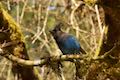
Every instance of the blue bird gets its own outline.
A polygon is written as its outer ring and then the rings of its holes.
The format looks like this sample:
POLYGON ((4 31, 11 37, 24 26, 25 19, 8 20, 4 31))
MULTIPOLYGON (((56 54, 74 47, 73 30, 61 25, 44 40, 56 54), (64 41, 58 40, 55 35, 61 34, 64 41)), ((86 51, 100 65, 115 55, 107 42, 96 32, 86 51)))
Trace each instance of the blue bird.
MULTIPOLYGON (((61 30, 61 26, 63 26, 63 24, 62 23, 58 23, 53 30, 50 31, 50 32, 54 38, 59 48, 63 54, 63 55, 72 54, 77 54, 81 53, 86 54, 86 52, 81 48, 80 44, 76 38, 72 35, 64 32, 61 30)), ((79 74, 80 64, 79 60, 77 59, 72 61, 75 63, 76 69, 76 80, 78 80, 78 78, 81 78, 81 75, 79 74)))
POLYGON ((61 26, 64 25, 62 23, 58 23, 53 30, 50 31, 50 32, 54 38, 59 48, 63 54, 63 55, 70 54, 79 54, 80 52, 84 54, 86 54, 86 52, 81 48, 80 44, 76 38, 74 36, 64 32, 61 30, 61 26))

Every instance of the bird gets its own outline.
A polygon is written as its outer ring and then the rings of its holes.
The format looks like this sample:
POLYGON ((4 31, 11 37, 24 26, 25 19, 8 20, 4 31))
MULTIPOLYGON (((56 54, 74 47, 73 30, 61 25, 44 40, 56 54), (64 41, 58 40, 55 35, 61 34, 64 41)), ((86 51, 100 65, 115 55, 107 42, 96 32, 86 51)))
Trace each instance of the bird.
POLYGON ((76 37, 68 33, 64 32, 61 30, 61 26, 63 26, 63 24, 62 23, 58 23, 58 25, 57 23, 53 30, 50 30, 50 32, 55 40, 59 48, 63 54, 63 55, 72 54, 80 54, 81 53, 86 54, 86 53, 81 47, 79 42, 76 38, 76 37))
MULTIPOLYGON (((62 31, 61 27, 64 26, 62 23, 58 23, 58 25, 57 23, 53 30, 50 30, 50 32, 55 40, 59 48, 63 54, 63 55, 80 54, 81 53, 86 54, 86 51, 85 53, 84 48, 83 50, 79 42, 75 36, 71 34, 67 33, 63 31, 62 31)), ((75 76, 76 80, 79 80, 81 78, 81 74, 79 74, 80 64, 80 60, 78 59, 74 60, 71 61, 74 62, 76 67, 76 78, 75 76)))
MULTIPOLYGON (((63 25, 62 23, 58 23, 58 25, 57 23, 53 30, 50 31, 50 32, 55 40, 59 48, 63 54, 64 55, 76 54, 80 54, 81 53, 86 54, 86 52, 81 48, 83 47, 81 47, 79 42, 75 36, 68 33, 62 31, 61 28, 63 25)), ((81 74, 79 74, 80 64, 80 60, 76 59, 77 60, 72 60, 73 63, 74 61, 76 68, 76 78, 75 76, 76 80, 79 80, 81 78, 81 74)))

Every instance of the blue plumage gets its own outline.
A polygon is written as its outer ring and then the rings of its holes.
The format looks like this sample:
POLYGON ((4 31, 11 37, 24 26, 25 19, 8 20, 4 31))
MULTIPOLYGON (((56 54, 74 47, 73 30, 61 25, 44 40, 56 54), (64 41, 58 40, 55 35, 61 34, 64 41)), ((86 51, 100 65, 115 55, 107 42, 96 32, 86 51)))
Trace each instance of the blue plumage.
POLYGON ((64 39, 60 39, 60 42, 59 40, 58 45, 63 54, 70 54, 79 53, 80 49, 80 46, 78 42, 75 38, 76 37, 74 37, 71 35, 67 35, 63 37, 64 39), (66 37, 66 36, 67 36, 68 37, 66 37), (64 37, 65 37, 65 38, 64 38, 64 37))
POLYGON ((72 35, 66 33, 62 31, 60 27, 61 27, 61 24, 60 24, 56 25, 56 27, 51 31, 50 31, 56 42, 58 46, 64 55, 67 54, 76 54, 82 52, 82 53, 86 53, 81 47, 77 39, 72 35))

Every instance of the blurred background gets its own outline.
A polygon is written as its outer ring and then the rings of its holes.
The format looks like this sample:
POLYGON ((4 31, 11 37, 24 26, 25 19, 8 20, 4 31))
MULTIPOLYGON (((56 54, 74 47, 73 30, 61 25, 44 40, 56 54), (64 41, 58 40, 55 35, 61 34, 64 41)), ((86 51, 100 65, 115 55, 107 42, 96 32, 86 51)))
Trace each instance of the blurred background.
MULTIPOLYGON (((104 26, 104 14, 103 9, 99 6, 89 2, 85 3, 83 2, 86 1, 90 1, 88 0, 41 0, 1 0, 1 1, 4 5, 5 8, 8 12, 15 20, 18 24, 20 24, 22 30, 25 38, 27 50, 29 54, 30 59, 32 60, 36 60, 47 56, 58 55, 62 54, 60 50, 58 48, 53 38, 49 32, 49 30, 53 29, 56 24, 56 23, 61 22, 65 25, 62 28, 62 30, 66 32, 76 36, 80 43, 82 48, 87 52, 90 57, 93 57, 99 45, 98 44, 102 34, 102 26, 104 26)), ((11 69, 11 62, 4 58, 2 58, 2 60, 0 62, 0 80, 14 80, 11 69)), ((40 74, 40 78, 41 76, 43 79, 44 80, 57 80, 57 78, 56 74, 54 74, 52 70, 45 66, 39 68, 37 67, 36 66, 37 72, 41 73, 40 74)), ((63 62, 64 67, 63 69, 63 73, 66 80, 74 80, 75 72, 75 67, 73 63, 67 62, 63 62)), ((88 68, 86 67, 87 68, 82 68, 83 70, 88 68)), ((96 0, 92 0, 93 2, 96 0)), ((84 65, 80 67, 84 67, 84 65)))

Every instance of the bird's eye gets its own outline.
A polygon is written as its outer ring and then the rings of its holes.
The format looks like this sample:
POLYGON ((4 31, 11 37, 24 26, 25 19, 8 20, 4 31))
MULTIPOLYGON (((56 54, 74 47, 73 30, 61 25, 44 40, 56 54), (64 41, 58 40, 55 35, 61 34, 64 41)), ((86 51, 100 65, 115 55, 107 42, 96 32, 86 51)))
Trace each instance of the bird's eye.
POLYGON ((56 29, 52 30, 55 32, 56 32, 56 29))

